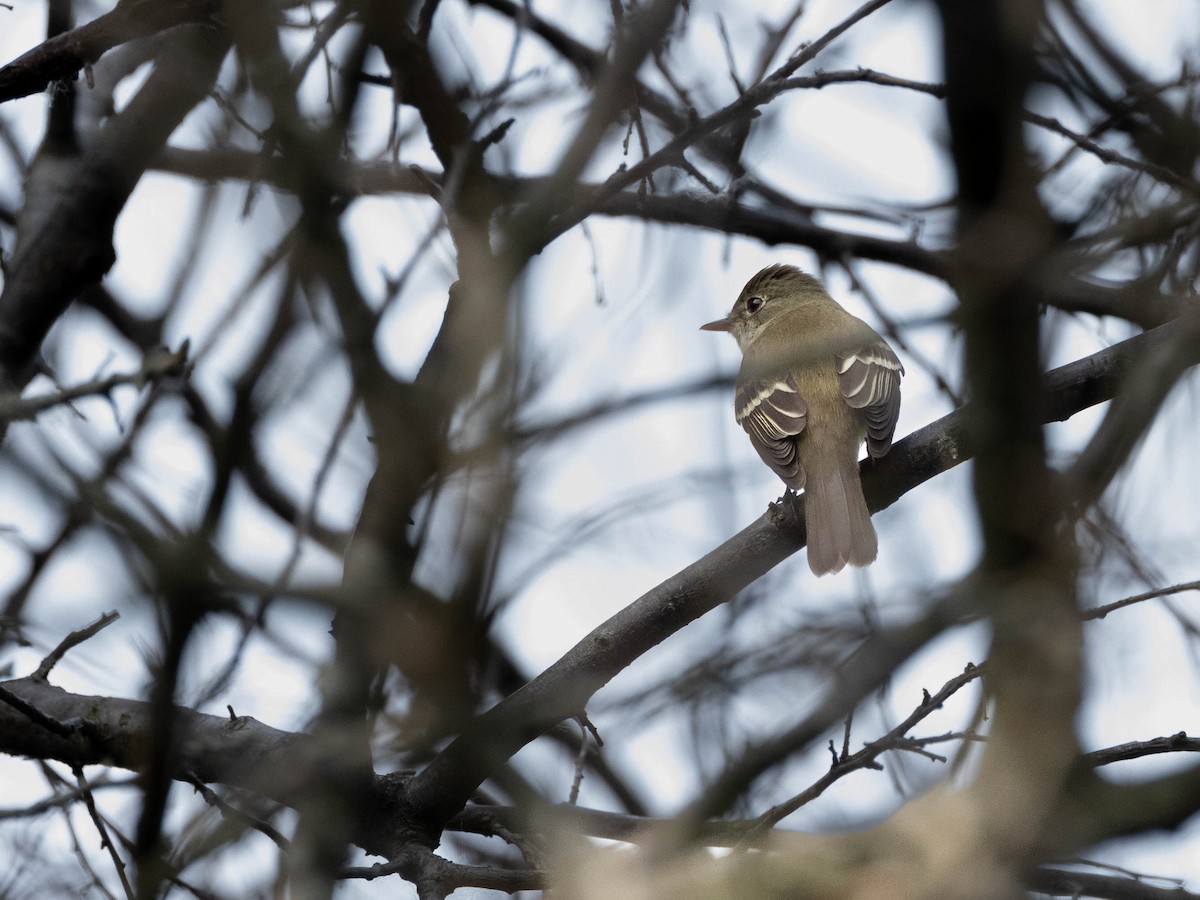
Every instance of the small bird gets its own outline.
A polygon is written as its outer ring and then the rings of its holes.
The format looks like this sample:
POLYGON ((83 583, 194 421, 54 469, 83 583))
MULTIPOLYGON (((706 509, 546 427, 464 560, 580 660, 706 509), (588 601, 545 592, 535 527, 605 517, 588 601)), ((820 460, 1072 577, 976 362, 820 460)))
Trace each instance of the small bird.
POLYGON ((790 265, 768 266, 750 279, 727 317, 701 326, 702 330, 730 332, 744 355, 736 384, 735 415, 762 459, 794 491, 804 490, 809 565, 815 576, 839 572, 845 565, 864 566, 876 560, 877 540, 859 478, 858 451, 865 437, 870 457, 879 459, 889 451, 900 408, 900 379, 905 369, 891 348, 871 327, 834 302, 819 280, 790 265))

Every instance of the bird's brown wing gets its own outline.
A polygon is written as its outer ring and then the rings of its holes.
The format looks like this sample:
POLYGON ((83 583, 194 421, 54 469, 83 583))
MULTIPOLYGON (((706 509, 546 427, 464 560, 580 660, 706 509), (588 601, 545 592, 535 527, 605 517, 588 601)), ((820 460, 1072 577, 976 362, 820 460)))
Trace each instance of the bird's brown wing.
POLYGON ((835 356, 840 390, 848 406, 860 412, 867 429, 867 446, 870 457, 879 458, 886 454, 890 448, 899 413, 900 401, 900 379, 904 369, 899 359, 886 343, 881 340, 865 344, 856 350, 835 356))
POLYGON ((805 429, 808 405, 799 394, 794 378, 789 376, 778 378, 761 378, 748 380, 738 385, 735 395, 735 412, 738 423, 746 430, 754 447, 764 461, 794 490, 802 489, 805 482, 805 473, 798 460, 795 438, 805 429))

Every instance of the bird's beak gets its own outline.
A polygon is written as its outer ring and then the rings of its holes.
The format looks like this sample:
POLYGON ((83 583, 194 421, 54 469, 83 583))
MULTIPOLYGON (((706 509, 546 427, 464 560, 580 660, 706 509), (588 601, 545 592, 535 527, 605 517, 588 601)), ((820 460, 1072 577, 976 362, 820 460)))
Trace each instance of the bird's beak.
POLYGON ((734 324, 733 320, 729 317, 717 320, 701 325, 700 330, 717 331, 722 331, 727 332, 731 330, 734 324))

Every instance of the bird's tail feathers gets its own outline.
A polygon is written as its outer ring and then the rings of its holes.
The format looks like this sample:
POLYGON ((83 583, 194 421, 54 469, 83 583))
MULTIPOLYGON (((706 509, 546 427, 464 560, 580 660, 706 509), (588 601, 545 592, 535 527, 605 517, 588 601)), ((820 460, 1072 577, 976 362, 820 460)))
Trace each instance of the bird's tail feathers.
POLYGON ((807 471, 805 510, 809 565, 814 574, 819 576, 840 571, 847 563, 860 568, 873 562, 877 555, 877 538, 863 494, 856 460, 852 457, 828 471, 807 471))

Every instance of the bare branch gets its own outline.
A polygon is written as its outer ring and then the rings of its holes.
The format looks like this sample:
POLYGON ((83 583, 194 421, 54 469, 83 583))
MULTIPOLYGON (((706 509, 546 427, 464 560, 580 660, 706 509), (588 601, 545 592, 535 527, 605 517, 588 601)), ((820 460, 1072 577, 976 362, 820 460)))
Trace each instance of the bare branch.
POLYGON ((90 396, 107 396, 118 387, 127 385, 139 388, 167 377, 177 377, 185 374, 187 363, 187 342, 177 353, 163 352, 149 355, 137 371, 107 376, 57 391, 33 397, 5 396, 0 395, 0 420, 8 422, 33 420, 41 413, 57 406, 69 404, 78 399, 90 396))
POLYGON ((1084 611, 1083 615, 1086 620, 1097 620, 1105 618, 1110 612, 1143 602, 1147 600, 1189 591, 1200 590, 1200 581, 1192 581, 1156 589, 1135 595, 1084 611))
POLYGON ((117 620, 120 614, 116 610, 104 614, 91 624, 84 628, 73 632, 61 641, 42 661, 38 668, 31 677, 40 680, 45 681, 52 669, 70 649, 86 641, 117 620))
POLYGON ((86 24, 52 38, 0 69, 0 102, 27 96, 43 89, 54 81, 73 79, 86 66, 117 45, 137 38, 144 37, 187 23, 208 23, 219 6, 217 0, 121 0, 113 10, 86 24))
POLYGON ((1144 741, 1130 742, 1087 753, 1082 756, 1082 763, 1097 767, 1158 754, 1184 752, 1200 752, 1200 739, 1189 737, 1185 732, 1144 741))
POLYGON ((890 750, 905 749, 918 746, 908 738, 908 732, 918 723, 935 711, 961 688, 983 675, 986 669, 986 663, 978 666, 968 665, 963 673, 951 679, 933 695, 928 695, 913 712, 886 734, 872 741, 856 752, 838 760, 829 772, 799 794, 785 802, 772 807, 757 818, 746 835, 751 841, 789 815, 817 798, 834 783, 854 771, 875 766, 877 757, 890 750))
POLYGON ((133 888, 128 879, 125 862, 121 857, 109 833, 109 829, 97 810, 91 789, 81 767, 75 766, 73 770, 81 795, 84 799, 87 810, 100 836, 102 849, 107 850, 126 896, 131 900, 134 896, 133 888))

